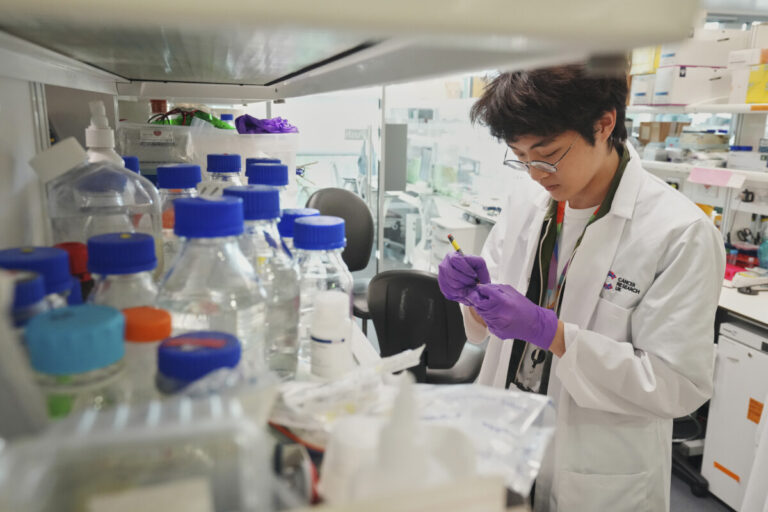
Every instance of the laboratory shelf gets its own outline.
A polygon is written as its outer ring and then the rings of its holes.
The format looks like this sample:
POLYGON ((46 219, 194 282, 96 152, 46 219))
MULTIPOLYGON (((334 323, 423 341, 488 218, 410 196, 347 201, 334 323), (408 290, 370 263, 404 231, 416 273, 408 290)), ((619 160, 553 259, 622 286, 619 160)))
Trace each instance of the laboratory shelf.
POLYGON ((744 176, 745 182, 758 183, 768 183, 768 172, 764 172, 724 168, 714 168, 684 163, 679 163, 663 162, 647 160, 643 160, 643 167, 650 172, 664 172, 675 173, 684 175, 688 175, 693 168, 699 168, 721 172, 728 172, 737 175, 744 176))
POLYGON ((698 4, 695 0, 681 0, 671 3, 665 0, 596 0, 589 3, 557 0, 537 4, 535 9, 522 8, 505 0, 424 0, 417 2, 406 0, 350 2, 346 0, 271 2, 264 0, 222 0, 218 2, 158 2, 154 0, 133 0, 116 6, 99 0, 68 0, 64 10, 58 0, 4 0, 0 5, 0 76, 133 97, 181 100, 245 102, 289 97, 492 69, 518 69, 576 61, 610 51, 619 54, 634 47, 684 39, 692 25, 698 4))
POLYGON ((628 114, 638 113, 663 114, 684 114, 707 113, 749 114, 768 114, 768 104, 731 104, 708 103, 704 104, 699 104, 683 106, 630 106, 626 109, 628 114))

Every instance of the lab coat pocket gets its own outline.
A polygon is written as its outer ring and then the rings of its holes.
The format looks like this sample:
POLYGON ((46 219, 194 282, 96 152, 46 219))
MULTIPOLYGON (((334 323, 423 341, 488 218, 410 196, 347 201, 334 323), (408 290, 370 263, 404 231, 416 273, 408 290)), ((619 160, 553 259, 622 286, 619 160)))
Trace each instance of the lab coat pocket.
POLYGON ((649 472, 644 472, 632 474, 591 474, 563 471, 560 475, 555 498, 558 512, 651 512, 651 506, 648 497, 650 482, 649 472))
POLYGON ((600 297, 591 324, 590 330, 601 334, 615 340, 623 342, 631 342, 631 331, 630 327, 631 317, 631 310, 622 307, 600 297))

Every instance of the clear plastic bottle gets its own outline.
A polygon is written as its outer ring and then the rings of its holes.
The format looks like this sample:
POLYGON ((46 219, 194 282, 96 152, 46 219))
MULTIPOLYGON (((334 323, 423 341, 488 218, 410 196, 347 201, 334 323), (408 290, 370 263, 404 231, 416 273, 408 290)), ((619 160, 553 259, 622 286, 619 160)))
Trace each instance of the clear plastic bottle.
POLYGON ((222 195, 223 189, 233 186, 239 186, 244 185, 240 175, 241 169, 241 157, 237 154, 209 154, 207 157, 207 172, 202 182, 198 184, 197 188, 200 196, 205 197, 216 197, 222 195))
POLYGON ((72 287, 72 277, 69 270, 69 258, 67 252, 61 249, 49 247, 20 247, 0 251, 0 268, 12 270, 24 270, 36 272, 42 275, 45 283, 46 302, 51 309, 64 307, 68 306, 68 296, 72 287))
POLYGON ((110 126, 106 114, 106 110, 103 101, 97 100, 89 102, 89 107, 91 115, 91 120, 90 124, 85 131, 85 138, 89 162, 110 162, 120 166, 126 166, 123 158, 114 150, 115 144, 114 132, 110 126))
POLYGON ((318 292, 315 299, 310 335, 311 373, 317 377, 329 379, 341 377, 355 367, 350 345, 352 321, 349 316, 349 298, 345 292, 334 290, 318 292))
POLYGON ((254 267, 266 292, 266 328, 265 345, 267 362, 270 368, 282 377, 290 378, 295 375, 297 363, 298 340, 299 300, 300 295, 298 269, 289 255, 283 250, 277 228, 277 222, 280 216, 279 193, 276 188, 262 185, 241 186, 224 189, 224 196, 240 197, 243 201, 245 225, 245 231, 240 240, 241 249, 254 267))
POLYGON ((310 364, 310 330, 315 299, 319 292, 333 290, 345 293, 348 297, 348 317, 351 317, 351 302, 353 286, 353 278, 341 256, 346 243, 344 220, 338 217, 326 216, 313 216, 296 219, 294 227, 294 241, 296 249, 296 257, 299 268, 301 295, 300 302, 300 343, 299 356, 300 364, 310 364))
POLYGON ((240 361, 242 348, 238 339, 229 333, 210 331, 199 331, 184 334, 165 340, 158 348, 157 372, 155 382, 157 390, 164 395, 172 395, 181 391, 195 381, 220 368, 235 368, 240 361))
POLYGON ((171 314, 174 334, 180 334, 192 331, 223 331, 237 336, 243 344, 245 355, 263 361, 265 310, 266 295, 253 267, 241 250, 238 237, 244 232, 242 199, 231 197, 214 198, 188 198, 175 200, 175 234, 183 238, 181 251, 161 284, 156 305, 171 314))
POLYGON ((85 153, 76 141, 70 138, 37 155, 31 162, 45 186, 48 215, 50 219, 54 243, 73 242, 85 243, 93 236, 106 233, 127 232, 140 232, 149 234, 156 238, 160 258, 161 223, 160 202, 157 190, 147 179, 119 165, 106 161, 95 163, 87 163, 85 153))
POLYGON ((10 271, 15 284, 14 289, 14 298, 12 306, 12 315, 14 327, 19 328, 23 328, 29 321, 33 317, 50 309, 48 302, 45 299, 45 290, 44 279, 39 273, 27 271, 10 271))
POLYGON ((251 163, 246 166, 246 176, 249 184, 254 185, 265 185, 275 187, 280 191, 280 205, 287 205, 288 198, 287 194, 289 182, 288 168, 286 165, 271 163, 262 163, 251 163))
POLYGON ((254 157, 250 158, 246 158, 246 171, 248 166, 252 164, 281 164, 282 162, 280 159, 268 157, 254 157))
POLYGON ((171 317, 169 313, 161 309, 149 307, 136 307, 123 310, 125 319, 125 362, 126 378, 130 395, 129 402, 134 403, 145 402, 159 397, 155 384, 155 376, 157 365, 158 349, 162 341, 171 336, 171 317))
POLYGON ((157 168, 157 183, 160 195, 162 215, 164 268, 162 275, 171 267, 173 259, 178 253, 180 246, 180 240, 173 232, 175 221, 173 203, 175 199, 194 197, 198 196, 197 186, 202 180, 200 166, 193 164, 177 164, 175 165, 161 166, 157 168))
POLYGON ((124 330, 125 324, 123 315, 111 307, 92 305, 80 305, 49 311, 36 316, 29 323, 25 331, 26 342, 31 365, 36 374, 36 378, 47 401, 48 413, 51 418, 60 418, 87 408, 101 409, 123 402, 127 399, 127 391, 123 380, 124 330))
POLYGON ((278 225, 278 230, 283 243, 284 248, 288 253, 292 255, 294 251, 294 244, 293 240, 294 234, 294 228, 295 220, 302 217, 315 216, 321 215, 320 214, 319 210, 311 208, 298 208, 294 209, 283 209, 279 224, 278 225))
POLYGON ((88 242, 89 259, 88 264, 89 271, 94 275, 94 287, 88 299, 89 303, 105 305, 120 309, 133 307, 154 305, 158 291, 153 278, 153 272, 157 265, 153 237, 140 233, 114 233, 92 237, 88 242))

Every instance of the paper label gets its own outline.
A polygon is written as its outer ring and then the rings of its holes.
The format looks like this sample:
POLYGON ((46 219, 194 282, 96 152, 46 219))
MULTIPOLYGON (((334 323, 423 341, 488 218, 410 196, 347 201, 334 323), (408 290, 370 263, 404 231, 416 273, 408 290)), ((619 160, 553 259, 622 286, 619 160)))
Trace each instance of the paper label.
POLYGON ((694 167, 691 171, 688 178, 688 182, 710 186, 714 186, 734 188, 741 188, 745 180, 744 175, 735 174, 731 171, 726 169, 700 168, 694 167))
POLYGON ((170 129, 155 128, 153 129, 148 129, 140 130, 140 135, 139 139, 141 144, 149 144, 172 145, 174 141, 173 133, 170 129))
POLYGON ((182 510, 186 512, 214 512, 213 501, 209 481, 203 478, 189 478, 168 483, 131 489, 125 491, 98 495, 91 498, 88 504, 88 512, 165 512, 173 510, 182 510))
POLYGON ((759 424, 760 420, 763 410, 764 404, 754 399, 750 398, 749 403, 747 417, 748 420, 753 422, 759 424))

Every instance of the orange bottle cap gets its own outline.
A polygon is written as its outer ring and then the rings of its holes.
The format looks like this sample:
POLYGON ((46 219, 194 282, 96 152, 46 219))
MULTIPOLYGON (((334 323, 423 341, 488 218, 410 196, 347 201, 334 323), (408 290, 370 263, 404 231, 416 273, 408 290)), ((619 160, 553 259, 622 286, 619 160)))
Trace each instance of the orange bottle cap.
POLYGON ((154 342, 163 340, 171 335, 171 316, 166 310, 143 306, 125 309, 123 312, 125 319, 125 339, 129 342, 154 342))

